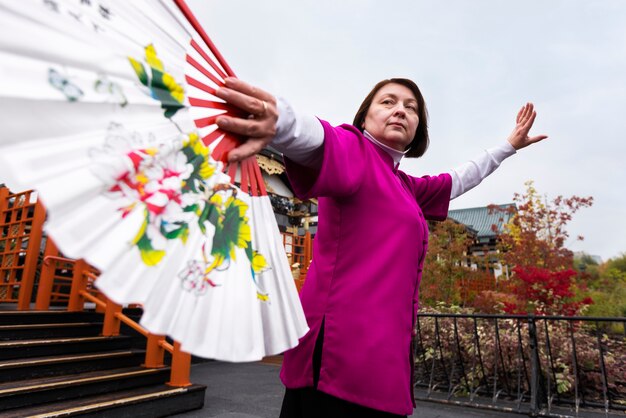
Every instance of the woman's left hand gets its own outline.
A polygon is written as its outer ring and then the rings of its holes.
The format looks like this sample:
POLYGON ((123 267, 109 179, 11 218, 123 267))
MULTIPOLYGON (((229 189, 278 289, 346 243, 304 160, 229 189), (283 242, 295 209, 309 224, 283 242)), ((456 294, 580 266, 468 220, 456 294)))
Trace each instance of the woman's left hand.
POLYGON ((547 135, 541 135, 530 137, 529 132, 533 124, 537 114, 532 103, 528 103, 520 109, 517 115, 515 128, 509 137, 508 142, 517 150, 523 148, 547 138, 547 135))
POLYGON ((276 99, 273 95, 236 78, 230 77, 224 80, 224 86, 216 90, 216 96, 252 115, 249 119, 245 119, 227 116, 221 116, 217 118, 216 123, 220 129, 246 137, 246 141, 228 153, 228 162, 237 162, 259 153, 265 146, 269 144, 276 134, 276 125, 278 118, 276 99))

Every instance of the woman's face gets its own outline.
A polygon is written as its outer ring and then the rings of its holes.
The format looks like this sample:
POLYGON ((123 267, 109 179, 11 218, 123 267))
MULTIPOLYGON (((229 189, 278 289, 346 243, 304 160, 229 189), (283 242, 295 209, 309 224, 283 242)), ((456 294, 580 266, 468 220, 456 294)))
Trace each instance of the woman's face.
POLYGON ((414 138, 419 123, 418 108, 418 102, 411 90, 403 85, 394 83, 389 83, 382 87, 375 95, 369 108, 364 121, 363 128, 379 141, 390 147, 403 152, 414 138))

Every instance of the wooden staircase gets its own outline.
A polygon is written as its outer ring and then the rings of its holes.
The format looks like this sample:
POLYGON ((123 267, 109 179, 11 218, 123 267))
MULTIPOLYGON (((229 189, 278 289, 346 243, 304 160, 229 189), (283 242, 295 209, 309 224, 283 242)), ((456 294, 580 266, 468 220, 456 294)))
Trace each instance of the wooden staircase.
POLYGON ((123 417, 161 417, 203 407, 206 387, 194 384, 182 387, 174 387, 167 384, 171 371, 169 366, 147 368, 141 365, 146 361, 146 350, 136 348, 136 338, 126 335, 102 337, 104 315, 91 311, 74 312, 54 311, 0 311, 0 417, 67 417, 72 416, 123 417))

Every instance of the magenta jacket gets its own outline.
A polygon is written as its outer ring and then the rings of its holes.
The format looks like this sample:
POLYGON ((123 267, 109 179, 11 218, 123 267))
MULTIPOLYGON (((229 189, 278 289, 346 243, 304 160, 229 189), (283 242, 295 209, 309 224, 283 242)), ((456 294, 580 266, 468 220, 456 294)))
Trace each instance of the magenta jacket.
POLYGON ((325 329, 318 390, 339 398, 371 408, 402 415, 410 415, 413 410, 411 337, 418 306, 418 289, 428 241, 427 219, 444 220, 447 215, 451 189, 451 178, 448 174, 415 178, 395 169, 391 156, 366 138, 352 125, 333 127, 322 120, 325 135, 323 164, 319 172, 286 161, 288 176, 299 199, 319 197, 319 222, 313 250, 313 260, 300 295, 310 330, 295 348, 285 353, 280 377, 287 388, 313 387, 312 357, 316 339, 323 320, 325 329))

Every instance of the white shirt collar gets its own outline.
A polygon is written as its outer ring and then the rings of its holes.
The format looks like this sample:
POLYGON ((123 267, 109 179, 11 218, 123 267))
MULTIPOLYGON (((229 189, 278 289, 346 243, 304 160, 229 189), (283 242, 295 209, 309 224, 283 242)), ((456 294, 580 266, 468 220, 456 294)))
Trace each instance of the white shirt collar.
POLYGON ((404 155, 409 151, 407 150, 403 152, 390 147, 382 143, 376 139, 368 132, 365 129, 362 134, 369 140, 381 148, 389 154, 392 158, 394 162, 394 168, 397 168, 404 155))

